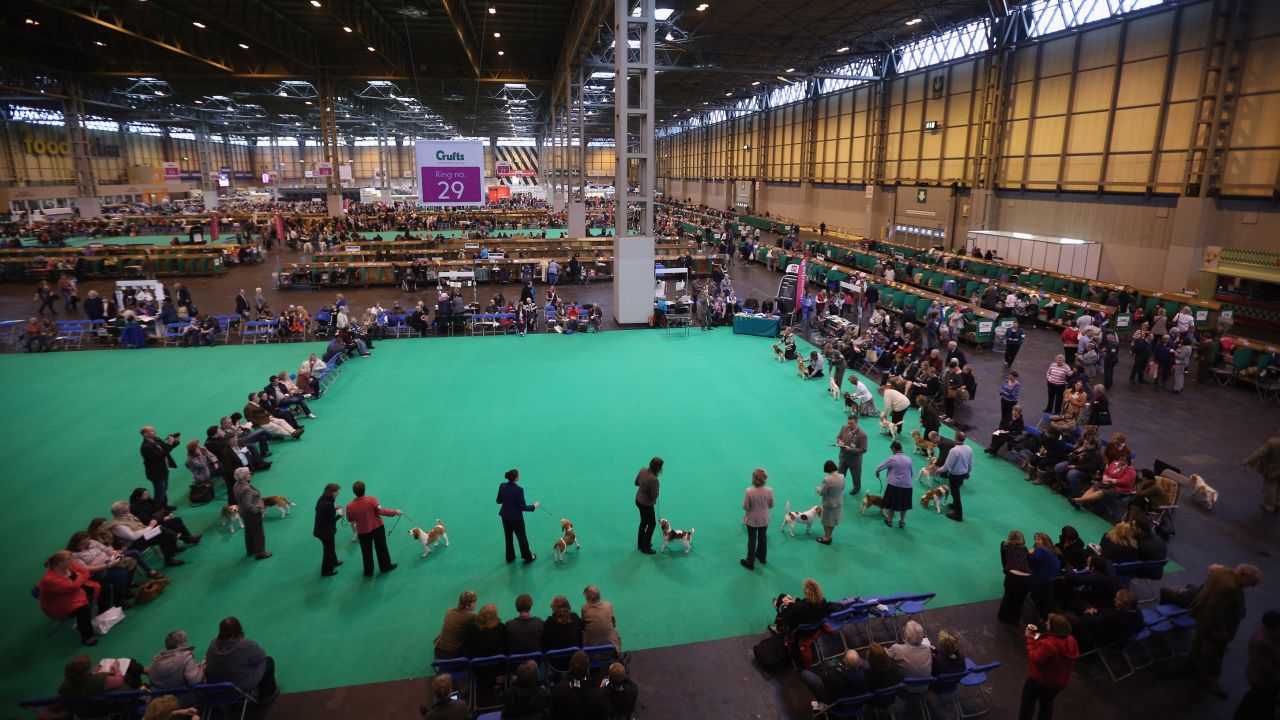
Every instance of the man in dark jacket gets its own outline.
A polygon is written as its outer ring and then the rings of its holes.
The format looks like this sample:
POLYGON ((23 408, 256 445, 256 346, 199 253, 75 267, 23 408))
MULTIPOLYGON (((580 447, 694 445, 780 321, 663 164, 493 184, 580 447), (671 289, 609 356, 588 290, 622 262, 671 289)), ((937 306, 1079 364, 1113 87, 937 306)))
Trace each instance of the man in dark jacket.
POLYGON ((604 695, 588 678, 589 659, 585 652, 579 650, 571 657, 569 673, 555 687, 551 693, 551 716, 558 719, 571 720, 595 720, 609 716, 609 705, 604 695))
POLYGON ((157 436, 155 428, 151 426, 143 426, 140 431, 143 438, 140 449, 143 460, 146 478, 153 484, 153 496, 157 502, 171 508, 167 502, 168 470, 177 466, 170 454, 178 444, 180 433, 172 433, 162 440, 157 436))
POLYGON ((603 680, 601 686, 603 694, 610 706, 610 717, 628 718, 632 716, 638 696, 638 687, 634 681, 629 678, 625 667, 622 663, 616 662, 610 665, 607 679, 603 680))
POLYGON ((322 547, 322 561, 321 572, 322 578, 338 574, 336 568, 343 563, 336 557, 335 540, 337 521, 343 514, 343 510, 336 506, 336 499, 341 487, 335 483, 328 483, 317 502, 313 532, 313 536, 320 540, 322 547))
POLYGON ((1087 607, 1081 615, 1068 615, 1074 630, 1073 634, 1084 648, 1104 647, 1131 637, 1142 630, 1145 624, 1142 614, 1137 610, 1137 598, 1131 590, 1123 589, 1114 594, 1113 607, 1107 608, 1087 607))
POLYGON ((82 304, 83 309, 88 320, 101 320, 105 319, 104 302, 95 291, 90 291, 82 304))
POLYGON ((238 294, 235 299, 235 312, 243 318, 248 319, 250 315, 250 304, 246 297, 244 289, 240 289, 238 294))

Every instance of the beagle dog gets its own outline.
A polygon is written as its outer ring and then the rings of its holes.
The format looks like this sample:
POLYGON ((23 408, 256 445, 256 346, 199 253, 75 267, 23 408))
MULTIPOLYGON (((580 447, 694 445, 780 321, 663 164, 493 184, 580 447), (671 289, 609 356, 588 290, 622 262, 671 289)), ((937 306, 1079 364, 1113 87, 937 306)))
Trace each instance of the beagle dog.
POLYGON ((442 540, 447 548, 449 541, 445 527, 437 517, 436 525, 429 530, 425 531, 418 527, 413 528, 408 531, 410 536, 424 547, 424 551, 421 557, 425 557, 430 554, 442 540))
POLYGON ((935 451, 937 447, 936 443, 930 441, 924 437, 918 429, 913 429, 911 432, 915 447, 915 452, 925 456, 930 456, 935 451))
POLYGON ((691 542, 694 531, 693 527, 686 531, 673 529, 667 520, 664 518, 658 521, 661 529, 662 541, 661 552, 665 552, 669 543, 682 543, 684 547, 684 554, 688 554, 691 549, 691 542))
POLYGON ((274 507, 278 509, 282 518, 287 517, 291 511, 291 508, 295 506, 295 503, 290 502, 286 497, 278 496, 266 496, 261 499, 265 507, 274 507))
POLYGON ((921 508, 927 509, 933 506, 940 515, 943 503, 949 495, 949 488, 944 485, 940 485, 929 490, 922 495, 920 499, 921 508))
POLYGON ((228 504, 223 507, 221 511, 222 525, 228 526, 231 533, 235 534, 237 523, 242 530, 244 524, 239 512, 238 505, 232 504, 228 504))
POLYGON ((580 546, 576 539, 576 535, 573 524, 567 519, 562 518, 561 523, 563 536, 555 542, 553 546, 554 561, 557 563, 561 562, 567 555, 567 551, 570 545, 580 550, 580 546))

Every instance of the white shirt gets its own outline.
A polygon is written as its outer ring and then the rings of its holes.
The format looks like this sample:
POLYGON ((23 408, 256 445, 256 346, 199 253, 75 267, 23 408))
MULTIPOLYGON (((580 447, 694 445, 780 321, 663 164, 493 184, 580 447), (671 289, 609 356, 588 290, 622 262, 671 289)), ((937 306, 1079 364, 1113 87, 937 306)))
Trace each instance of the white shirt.
POLYGON ((886 268, 884 277, 887 282, 893 282, 895 278, 895 270, 891 267, 890 268, 886 268))

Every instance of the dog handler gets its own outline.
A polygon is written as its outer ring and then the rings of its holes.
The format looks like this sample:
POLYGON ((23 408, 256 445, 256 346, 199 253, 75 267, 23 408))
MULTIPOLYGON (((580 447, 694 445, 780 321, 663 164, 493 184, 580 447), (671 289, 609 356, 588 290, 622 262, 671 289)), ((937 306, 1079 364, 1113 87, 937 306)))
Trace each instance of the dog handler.
POLYGON ((529 548, 523 517, 523 512, 532 512, 541 505, 538 501, 530 505, 526 504, 522 487, 518 486, 519 470, 514 468, 507 471, 504 476, 507 481, 499 486, 496 502, 501 505, 499 514, 502 520, 505 537, 506 560, 508 564, 514 562, 515 556, 513 537, 518 540, 524 564, 532 563, 536 558, 529 548))
POLYGON ((656 519, 655 508, 659 493, 659 476, 662 472, 664 460, 659 457, 653 457, 647 466, 639 471, 634 482, 638 489, 635 500, 640 516, 638 531, 638 549, 644 554, 655 554, 652 545, 652 537, 657 524, 656 519))
POLYGON ((856 411, 849 415, 847 424, 840 429, 837 437, 836 444, 839 449, 839 460, 838 471, 843 479, 846 473, 851 474, 852 482, 851 495, 857 495, 861 489, 862 461, 868 446, 868 439, 866 433, 858 425, 858 415, 856 411))
POLYGON ((322 547, 322 559, 321 576, 326 577, 337 575, 337 567, 343 562, 336 557, 335 539, 337 520, 344 514, 341 507, 336 506, 336 499, 340 489, 339 485, 335 483, 328 483, 318 501, 315 510, 315 520, 313 528, 313 536, 320 540, 322 547))
POLYGON ((376 497, 365 495, 366 487, 364 482, 358 480, 353 485, 354 500, 347 504, 346 513, 348 520, 356 526, 363 562, 363 574, 367 577, 372 576, 374 555, 376 549, 379 568, 382 573, 389 573, 398 566, 392 562, 387 548, 385 527, 381 518, 385 516, 392 517, 402 515, 401 511, 381 507, 376 497))

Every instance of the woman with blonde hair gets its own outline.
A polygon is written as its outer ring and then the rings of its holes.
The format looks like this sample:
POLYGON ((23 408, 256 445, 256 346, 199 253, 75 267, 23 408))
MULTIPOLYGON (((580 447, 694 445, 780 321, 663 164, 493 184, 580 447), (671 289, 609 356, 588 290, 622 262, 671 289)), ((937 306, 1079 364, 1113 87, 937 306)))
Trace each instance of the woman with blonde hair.
POLYGON ((816 580, 809 578, 804 581, 801 599, 784 594, 775 599, 774 603, 777 614, 776 623, 769 630, 782 635, 787 635, 797 627, 821 622, 831 611, 833 606, 825 600, 823 590, 816 580))
POLYGON ((756 561, 767 565, 767 535, 771 520, 771 510, 774 506, 774 496, 771 488, 765 487, 768 475, 764 468, 756 468, 752 474, 751 486, 745 490, 742 506, 744 513, 743 523, 746 528, 748 537, 746 558, 740 560, 740 564, 745 568, 754 571, 756 561))
POLYGON ((1012 530, 1000 546, 1000 552, 1004 576, 1004 592, 997 615, 999 622, 1016 625, 1019 621, 1023 604, 1027 595, 1031 589, 1031 571, 1028 552, 1022 531, 1012 530))
POLYGON ((506 640, 505 627, 499 617, 496 604, 490 603, 480 608, 473 621, 467 628, 463 645, 464 655, 472 659, 506 654, 506 640))
POLYGON ((933 650, 931 672, 934 677, 941 675, 962 672, 966 670, 965 656, 959 647, 959 642, 957 637, 947 630, 939 630, 937 637, 937 645, 933 650))
POLYGON ((1112 562, 1117 563, 1134 561, 1139 559, 1137 536, 1132 525, 1121 521, 1104 534, 1099 543, 1102 556, 1112 562))

